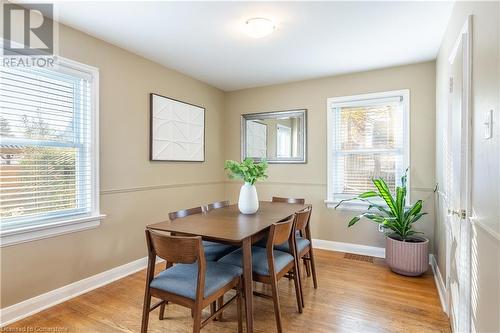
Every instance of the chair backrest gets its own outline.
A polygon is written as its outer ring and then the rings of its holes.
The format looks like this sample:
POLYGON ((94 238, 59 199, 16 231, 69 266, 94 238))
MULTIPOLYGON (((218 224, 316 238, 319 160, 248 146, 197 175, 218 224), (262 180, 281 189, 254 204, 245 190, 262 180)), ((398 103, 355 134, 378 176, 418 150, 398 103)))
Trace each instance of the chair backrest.
POLYGON ((181 210, 174 212, 169 213, 169 219, 172 221, 176 219, 176 218, 180 218, 191 215, 197 214, 201 214, 203 211, 202 207, 200 206, 201 207, 197 207, 181 210))
POLYGON ((303 204, 305 203, 305 199, 301 198, 292 198, 276 197, 272 197, 272 202, 293 203, 291 204, 303 204))
POLYGON ((195 237, 173 236, 149 230, 146 230, 146 236, 149 253, 156 257, 157 256, 165 260, 170 263, 174 263, 191 264, 204 257, 201 237, 197 236, 195 237))
POLYGON ((295 214, 294 214, 279 222, 275 223, 271 225, 269 234, 267 247, 271 248, 275 245, 281 244, 286 241, 291 239, 290 235, 291 235, 294 224, 295 214))
POLYGON ((295 228, 296 230, 305 231, 305 230, 308 225, 312 208, 310 205, 302 210, 296 213, 296 217, 295 228))
POLYGON ((290 249, 292 249, 292 253, 293 257, 296 257, 296 252, 295 250, 293 233, 295 222, 295 214, 283 220, 272 225, 271 225, 267 242, 266 247, 267 256, 268 264, 270 275, 280 273, 275 271, 274 252, 274 246, 283 243, 288 240, 288 244, 290 249))
POLYGON ((205 212, 209 212, 210 210, 222 208, 228 206, 229 206, 230 202, 227 200, 223 201, 220 201, 216 202, 203 206, 203 211, 205 212))
POLYGON ((202 242, 202 238, 199 236, 193 237, 173 236, 145 229, 148 251, 147 285, 148 287, 154 277, 155 265, 157 256, 167 261, 167 263, 190 264, 197 262, 198 270, 196 296, 197 299, 203 299, 203 295, 205 283, 206 265, 205 257, 202 242))

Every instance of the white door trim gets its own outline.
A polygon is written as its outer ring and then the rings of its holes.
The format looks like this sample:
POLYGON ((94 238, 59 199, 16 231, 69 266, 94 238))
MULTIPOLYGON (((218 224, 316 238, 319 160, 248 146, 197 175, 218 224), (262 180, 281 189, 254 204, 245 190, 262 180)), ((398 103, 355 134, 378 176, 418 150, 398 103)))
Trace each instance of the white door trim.
MULTIPOLYGON (((468 16, 460 32, 449 58, 449 63, 452 64, 459 49, 460 43, 464 42, 463 62, 462 109, 462 126, 461 130, 463 135, 464 141, 462 148, 464 155, 462 159, 465 172, 465 191, 464 206, 460 208, 465 210, 465 219, 461 221, 462 225, 460 235, 460 263, 459 274, 461 279, 460 284, 459 316, 458 327, 454 327, 455 321, 451 319, 452 329, 455 332, 469 332, 471 325, 471 299, 470 274, 471 266, 470 262, 471 250, 471 218, 472 214, 471 203, 471 187, 472 183, 471 173, 471 169, 472 108, 472 16, 468 16)), ((448 245, 447 247, 447 256, 446 289, 449 289, 450 273, 449 264, 451 260, 448 245)))

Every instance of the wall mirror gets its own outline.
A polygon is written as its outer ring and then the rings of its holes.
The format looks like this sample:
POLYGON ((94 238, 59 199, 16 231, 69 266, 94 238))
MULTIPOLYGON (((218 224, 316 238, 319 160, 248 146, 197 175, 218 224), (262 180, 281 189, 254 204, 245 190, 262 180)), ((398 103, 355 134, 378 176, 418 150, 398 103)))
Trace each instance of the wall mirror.
POLYGON ((306 141, 307 117, 307 109, 297 109, 284 111, 244 114, 241 119, 241 149, 242 159, 249 158, 259 161, 264 158, 270 163, 306 163, 307 149, 306 141))

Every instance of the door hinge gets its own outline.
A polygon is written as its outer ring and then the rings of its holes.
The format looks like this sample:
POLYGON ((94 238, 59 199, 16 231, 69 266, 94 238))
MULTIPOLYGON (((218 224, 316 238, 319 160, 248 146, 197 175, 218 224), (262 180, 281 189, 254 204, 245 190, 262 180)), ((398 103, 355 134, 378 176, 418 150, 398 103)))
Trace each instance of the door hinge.
POLYGON ((450 77, 449 82, 449 93, 452 93, 453 91, 453 77, 450 77))
POLYGON ((467 215, 466 212, 467 211, 463 209, 455 211, 455 210, 448 209, 448 214, 452 215, 456 215, 457 216, 461 219, 466 219, 467 215))

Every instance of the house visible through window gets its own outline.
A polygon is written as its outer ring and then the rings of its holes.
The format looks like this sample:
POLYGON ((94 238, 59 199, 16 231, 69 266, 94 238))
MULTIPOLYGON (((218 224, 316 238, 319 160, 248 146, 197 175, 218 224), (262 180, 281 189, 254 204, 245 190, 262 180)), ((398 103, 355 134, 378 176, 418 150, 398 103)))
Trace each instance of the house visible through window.
POLYGON ((14 230, 29 228, 38 228, 52 223, 98 216, 97 136, 96 127, 97 70, 72 62, 61 60, 56 69, 1 67, 0 90, 0 155, 1 159, 0 186, 0 209, 2 238, 14 230))
POLYGON ((372 179, 380 177, 384 178, 391 190, 395 189, 409 164, 409 144, 408 130, 409 108, 409 94, 408 90, 335 98, 328 99, 328 197, 327 202, 337 202, 343 199, 352 197, 363 192, 374 189, 372 179))

